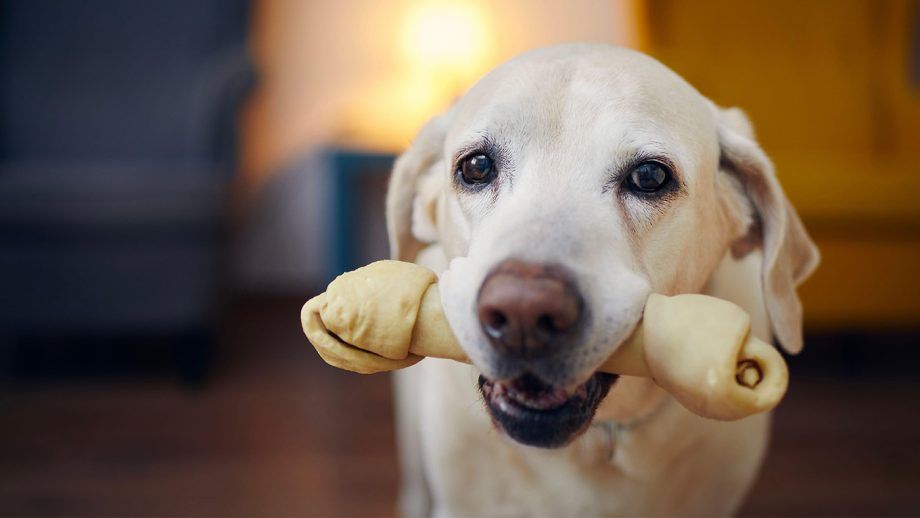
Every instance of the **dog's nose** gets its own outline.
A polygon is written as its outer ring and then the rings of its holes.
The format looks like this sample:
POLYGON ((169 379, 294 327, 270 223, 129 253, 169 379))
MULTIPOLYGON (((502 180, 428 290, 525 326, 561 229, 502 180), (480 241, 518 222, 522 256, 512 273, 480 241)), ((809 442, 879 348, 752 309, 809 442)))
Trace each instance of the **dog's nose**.
POLYGON ((546 356, 571 343, 582 316, 582 300, 568 273, 559 266, 534 264, 515 260, 508 260, 499 264, 485 279, 478 294, 477 305, 478 316, 481 326, 494 348, 503 354, 525 358, 546 356))

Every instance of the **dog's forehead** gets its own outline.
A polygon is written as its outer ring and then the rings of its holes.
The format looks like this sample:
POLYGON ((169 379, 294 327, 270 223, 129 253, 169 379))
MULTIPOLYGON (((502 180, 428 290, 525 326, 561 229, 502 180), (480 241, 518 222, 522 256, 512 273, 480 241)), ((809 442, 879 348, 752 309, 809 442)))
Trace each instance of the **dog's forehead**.
POLYGON ((562 145, 567 141, 581 141, 579 145, 590 144, 585 138, 596 136, 609 145, 625 138, 635 140, 649 139, 684 148, 711 148, 715 141, 715 119, 707 100, 679 76, 655 60, 638 52, 611 46, 582 44, 558 46, 527 53, 500 66, 485 76, 458 102, 447 140, 448 147, 461 146, 476 136, 486 134, 494 138, 503 136, 517 143, 526 142, 542 145, 550 141, 562 145))

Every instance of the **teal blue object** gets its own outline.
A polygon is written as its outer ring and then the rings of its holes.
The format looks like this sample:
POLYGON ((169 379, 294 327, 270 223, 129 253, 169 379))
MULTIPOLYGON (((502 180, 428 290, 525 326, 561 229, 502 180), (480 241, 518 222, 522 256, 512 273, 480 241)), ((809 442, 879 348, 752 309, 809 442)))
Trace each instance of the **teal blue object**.
POLYGON ((357 237, 359 233, 356 227, 356 214, 362 181, 370 176, 389 175, 396 155, 381 153, 372 153, 350 150, 329 150, 327 157, 331 179, 331 214, 332 230, 329 241, 327 282, 342 273, 362 266, 359 262, 357 237))

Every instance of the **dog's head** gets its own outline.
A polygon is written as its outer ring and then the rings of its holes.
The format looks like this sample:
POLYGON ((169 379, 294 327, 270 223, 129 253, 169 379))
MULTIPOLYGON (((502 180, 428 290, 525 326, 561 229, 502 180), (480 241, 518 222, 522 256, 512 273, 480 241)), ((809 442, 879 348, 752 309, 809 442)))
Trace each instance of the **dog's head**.
POLYGON ((815 266, 818 254, 778 184, 768 159, 756 144, 745 116, 737 110, 721 110, 659 62, 634 51, 599 45, 567 45, 531 52, 504 64, 483 78, 447 113, 431 121, 396 164, 387 201, 392 255, 410 261, 425 244, 438 242, 453 262, 440 283, 447 318, 466 352, 481 372, 480 388, 493 419, 508 435, 523 443, 547 447, 564 445, 586 428, 615 377, 594 372, 635 328, 649 293, 673 294, 699 291, 727 252, 760 248, 763 255, 763 291, 775 338, 791 353, 801 349, 801 308, 794 288, 815 266))

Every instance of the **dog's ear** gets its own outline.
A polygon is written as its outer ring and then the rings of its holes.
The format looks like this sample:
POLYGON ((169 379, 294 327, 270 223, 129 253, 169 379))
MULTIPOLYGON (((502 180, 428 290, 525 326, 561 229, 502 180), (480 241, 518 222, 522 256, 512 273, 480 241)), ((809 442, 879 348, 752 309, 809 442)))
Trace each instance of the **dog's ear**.
POLYGON ((450 118, 450 112, 432 119, 421 129, 410 146, 396 161, 390 178, 386 200, 386 214, 391 258, 396 260, 413 261, 420 250, 437 239, 436 206, 442 179, 438 174, 442 165, 444 142, 450 118))
POLYGON ((778 181, 772 164, 755 140, 751 124, 742 111, 734 108, 723 110, 716 108, 720 151, 720 171, 736 177, 753 209, 751 227, 741 240, 749 242, 756 239, 763 253, 762 281, 765 304, 774 336, 788 353, 798 353, 802 348, 802 307, 795 289, 817 268, 819 260, 818 250, 807 233, 800 219, 786 197, 778 181))

